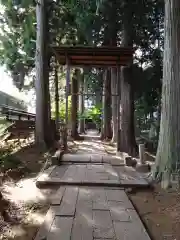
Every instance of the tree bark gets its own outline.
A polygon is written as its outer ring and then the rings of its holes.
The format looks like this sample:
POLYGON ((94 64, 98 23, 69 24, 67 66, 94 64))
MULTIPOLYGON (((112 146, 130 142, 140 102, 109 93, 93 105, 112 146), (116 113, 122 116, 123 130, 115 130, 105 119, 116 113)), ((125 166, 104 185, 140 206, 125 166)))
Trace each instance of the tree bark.
POLYGON ((102 121, 103 121, 102 125, 101 138, 107 140, 112 138, 111 117, 112 119, 111 102, 111 82, 110 71, 108 70, 106 70, 104 74, 103 92, 103 117, 102 121))
POLYGON ((79 89, 80 87, 79 103, 79 111, 81 116, 79 120, 79 133, 83 134, 84 132, 85 134, 85 121, 83 116, 84 112, 84 73, 83 73, 80 78, 80 85, 79 89))
POLYGON ((49 147, 53 142, 53 135, 51 118, 50 107, 49 81, 49 64, 50 58, 48 54, 48 42, 49 36, 48 19, 46 10, 47 8, 46 2, 44 0, 40 0, 36 5, 37 27, 36 53, 36 79, 35 83, 36 93, 36 121, 35 136, 35 140, 36 144, 45 145, 49 147))
POLYGON ((72 91, 71 110, 71 116, 72 130, 71 128, 72 132, 72 137, 73 139, 77 139, 78 137, 78 117, 77 113, 78 107, 78 83, 79 71, 80 70, 76 69, 74 74, 72 78, 72 83, 71 87, 72 91))
MULTIPOLYGON (((121 122, 120 145, 121 152, 125 152, 133 156, 136 155, 136 143, 135 139, 134 118, 134 98, 133 81, 132 66, 133 62, 128 66, 122 67, 121 70, 121 122)), ((133 12, 131 4, 125 1, 124 8, 123 31, 123 35, 122 46, 125 47, 133 47, 132 25, 133 17, 133 12)))
MULTIPOLYGON (((52 146, 55 139, 55 122, 51 120, 51 100, 49 88, 49 76, 50 62, 50 58, 48 52, 48 45, 46 45, 46 49, 44 50, 45 54, 44 65, 44 85, 45 93, 43 101, 44 115, 44 132, 45 142, 47 147, 51 147, 52 146)), ((46 30, 46 36, 48 35, 47 28, 46 30)), ((48 37, 44 38, 47 39, 48 39, 48 37)))
POLYGON ((131 67, 123 67, 122 69, 121 88, 121 120, 120 125, 121 123, 120 143, 120 148, 121 152, 125 152, 132 156, 136 155, 136 143, 135 138, 134 119, 134 101, 133 90, 132 86, 130 82, 132 81, 132 76, 131 67))
POLYGON ((157 112, 157 124, 156 131, 158 139, 159 139, 160 129, 161 115, 161 98, 158 103, 157 112))
MULTIPOLYGON (((112 134, 113 132, 112 138, 112 142, 117 142, 118 128, 118 98, 117 93, 118 95, 118 89, 117 91, 118 86, 117 81, 120 79, 117 79, 117 68, 111 68, 111 88, 112 112, 112 134)), ((110 42, 111 46, 117 46, 117 42, 118 22, 118 13, 117 9, 119 4, 118 3, 117 1, 110 1, 109 4, 110 4, 109 15, 109 26, 110 26, 108 30, 109 32, 110 42)))
POLYGON ((45 75, 44 69, 45 51, 44 53, 45 47, 45 43, 44 38, 46 34, 45 33, 45 5, 44 0, 40 0, 38 4, 37 2, 36 9, 37 24, 36 49, 36 79, 35 83, 36 95, 36 119, 35 136, 35 140, 36 144, 45 145, 45 134, 44 129, 45 125, 44 116, 44 109, 45 87, 44 81, 45 75))
POLYGON ((180 158, 180 112, 179 108, 180 96, 180 85, 179 81, 180 77, 180 71, 179 69, 180 63, 180 0, 165 0, 165 39, 164 48, 163 73, 162 96, 161 121, 160 126, 160 131, 158 147, 155 166, 154 170, 153 175, 156 180, 161 180, 162 187, 167 188, 170 184, 170 177, 172 172, 179 170, 180 158))

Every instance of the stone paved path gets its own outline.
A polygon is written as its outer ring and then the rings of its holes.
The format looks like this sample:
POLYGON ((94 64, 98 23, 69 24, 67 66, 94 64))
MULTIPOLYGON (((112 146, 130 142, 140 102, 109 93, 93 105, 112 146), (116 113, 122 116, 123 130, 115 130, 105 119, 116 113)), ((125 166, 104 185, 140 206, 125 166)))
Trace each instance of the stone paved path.
POLYGON ((35 239, 36 240, 41 240, 45 239, 50 240, 96 240, 100 239, 123 240, 150 240, 150 239, 139 217, 124 191, 119 189, 113 188, 74 187, 70 186, 66 187, 62 186, 57 192, 52 201, 51 206, 48 212, 44 223, 41 227, 35 239))
MULTIPOLYGON (((74 157, 70 156, 63 160, 67 163, 60 166, 48 169, 48 173, 40 177, 45 181, 55 181, 59 183, 59 185, 63 184, 52 198, 51 205, 45 219, 44 223, 39 230, 35 239, 36 240, 106 240, 150 240, 150 239, 141 221, 132 204, 125 193, 124 189, 114 187, 115 185, 119 186, 122 181, 139 181, 139 184, 148 184, 145 180, 137 178, 136 173, 131 174, 120 165, 112 166, 110 159, 108 163, 103 161, 103 157, 109 159, 102 146, 95 138, 94 145, 101 150, 96 150, 99 154, 92 155, 88 156, 82 151, 87 151, 80 148, 81 163, 74 157), (85 186, 81 186, 81 183, 86 183, 85 186), (102 183, 100 188, 97 183, 102 183), (67 164, 68 160, 69 163, 73 162, 73 164, 67 164), (68 186, 73 184, 76 186, 68 186), (85 161, 82 159, 88 159, 85 161)), ((91 144, 91 148, 93 148, 93 144, 91 144)))

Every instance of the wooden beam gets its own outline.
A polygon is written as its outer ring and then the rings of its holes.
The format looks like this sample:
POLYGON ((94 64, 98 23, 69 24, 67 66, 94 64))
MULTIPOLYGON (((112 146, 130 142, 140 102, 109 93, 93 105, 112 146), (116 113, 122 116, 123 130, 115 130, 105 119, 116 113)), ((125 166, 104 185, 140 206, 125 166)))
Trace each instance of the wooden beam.
POLYGON ((128 65, 129 62, 131 62, 133 55, 134 50, 132 48, 112 47, 80 47, 76 46, 72 47, 57 47, 57 46, 51 48, 51 52, 56 55, 57 58, 60 64, 65 65, 66 63, 66 56, 70 57, 69 58, 70 64, 73 66, 92 66, 96 67, 107 66, 128 65))

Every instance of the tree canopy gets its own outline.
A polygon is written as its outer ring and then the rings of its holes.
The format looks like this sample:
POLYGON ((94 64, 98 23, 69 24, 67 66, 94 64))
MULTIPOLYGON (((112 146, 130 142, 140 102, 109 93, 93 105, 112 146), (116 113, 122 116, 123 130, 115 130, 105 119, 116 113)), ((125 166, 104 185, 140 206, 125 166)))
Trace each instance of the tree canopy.
MULTIPOLYGON (((164 1, 154 1, 144 0, 130 1, 126 0, 118 1, 97 0, 87 1, 80 0, 78 1, 49 1, 46 1, 46 23, 47 33, 46 46, 55 45, 80 45, 97 46, 110 45, 119 46, 124 44, 125 28, 131 24, 131 29, 129 37, 131 44, 136 50, 131 68, 131 75, 130 84, 132 88, 135 106, 135 110, 140 111, 143 116, 142 118, 145 119, 154 114, 161 105, 160 101, 162 76, 162 56, 164 41, 164 28, 163 24, 164 20, 164 1)), ((29 87, 34 87, 34 82, 36 78, 34 73, 35 67, 36 39, 36 2, 32 0, 15 1, 3 0, 1 2, 3 9, 0 16, 1 24, 3 29, 0 33, 1 52, 0 57, 1 64, 5 64, 7 70, 11 73, 15 86, 22 90, 27 87, 24 79, 29 78, 29 87)), ((87 93, 93 93, 85 98, 97 104, 103 100, 102 93, 103 93, 104 69, 84 68, 84 82, 87 93)), ((54 70, 57 64, 55 57, 48 54, 47 56, 51 92, 53 93, 55 88, 53 84, 54 80, 54 70)), ((63 67, 58 75, 59 83, 62 93, 64 92, 65 74, 63 67)), ((114 104, 115 97, 112 101, 111 105, 114 104)), ((113 73, 110 80, 113 81, 113 73)), ((51 98, 55 95, 51 94, 51 98)))

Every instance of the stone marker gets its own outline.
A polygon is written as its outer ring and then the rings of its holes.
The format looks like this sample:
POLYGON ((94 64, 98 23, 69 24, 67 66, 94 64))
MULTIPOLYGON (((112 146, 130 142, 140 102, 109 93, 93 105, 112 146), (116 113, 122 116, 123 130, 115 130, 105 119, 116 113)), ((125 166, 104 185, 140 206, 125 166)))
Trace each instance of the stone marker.
POLYGON ((140 162, 142 165, 145 164, 145 145, 143 144, 139 144, 139 154, 140 162))

